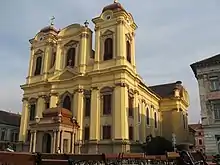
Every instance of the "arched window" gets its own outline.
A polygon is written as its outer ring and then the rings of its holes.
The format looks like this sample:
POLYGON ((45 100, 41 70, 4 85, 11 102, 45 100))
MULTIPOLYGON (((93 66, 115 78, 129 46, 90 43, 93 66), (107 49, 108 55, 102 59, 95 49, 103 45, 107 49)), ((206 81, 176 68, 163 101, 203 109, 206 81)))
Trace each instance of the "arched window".
POLYGON ((138 105, 138 123, 141 123, 141 118, 140 109, 140 105, 138 105))
POLYGON ((70 48, 67 53, 66 64, 66 66, 73 67, 75 66, 75 52, 76 52, 75 48, 70 48))
POLYGON ((149 125, 150 125, 150 118, 149 109, 147 107, 146 112, 146 124, 149 125))
POLYGON ((158 125, 157 124, 157 114, 158 113, 154 112, 154 117, 155 127, 156 129, 158 125))
POLYGON ((69 96, 68 95, 66 96, 65 97, 63 101, 63 106, 62 107, 71 111, 71 100, 69 96))
POLYGON ((102 103, 103 115, 110 115, 112 112, 112 95, 113 89, 110 87, 105 87, 101 89, 100 92, 102 96, 102 103))
POLYGON ((109 60, 113 58, 113 42, 112 38, 108 38, 105 40, 104 47, 104 60, 109 60))
POLYGON ((127 41, 126 44, 126 49, 127 57, 127 61, 131 63, 131 45, 129 41, 127 41))
POLYGON ((132 98, 129 94, 128 96, 128 102, 129 106, 128 104, 129 108, 128 106, 129 110, 128 108, 129 112, 129 117, 133 117, 133 96, 132 98))
POLYGON ((36 66, 34 74, 36 77, 36 75, 40 75, 41 73, 42 62, 42 58, 40 55, 38 58, 37 56, 36 62, 36 66))

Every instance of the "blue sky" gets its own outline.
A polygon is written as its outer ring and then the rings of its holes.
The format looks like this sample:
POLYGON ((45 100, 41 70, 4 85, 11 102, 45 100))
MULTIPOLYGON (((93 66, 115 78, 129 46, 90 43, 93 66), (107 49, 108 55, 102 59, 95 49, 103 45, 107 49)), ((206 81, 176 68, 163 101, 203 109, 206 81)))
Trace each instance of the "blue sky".
MULTIPOLYGON (((219 31, 220 27, 220 9, 219 11, 220 0, 214 0, 210 1, 204 0, 159 0, 119 0, 127 10, 132 13, 135 20, 139 28, 136 32, 136 60, 139 73, 144 79, 147 85, 151 85, 176 81, 181 80, 189 92, 190 96, 189 121, 197 123, 200 117, 199 92, 198 91, 197 82, 189 66, 191 63, 216 54, 220 52, 220 35, 219 31)), ((59 29, 73 23, 82 23, 86 20, 90 20, 95 17, 99 15, 104 6, 113 2, 113 0, 64 0, 60 1, 46 0, 21 0, 19 1, 11 0, 0 1, 0 76, 1 74, 0 89, 1 93, 0 98, 0 109, 3 109, 18 112, 22 107, 21 102, 22 94, 19 85, 24 83, 27 72, 30 53, 29 51, 30 45, 28 40, 32 38, 40 29, 49 24, 51 16, 56 16, 55 25, 59 29)), ((90 27, 93 27, 91 20, 90 27)))

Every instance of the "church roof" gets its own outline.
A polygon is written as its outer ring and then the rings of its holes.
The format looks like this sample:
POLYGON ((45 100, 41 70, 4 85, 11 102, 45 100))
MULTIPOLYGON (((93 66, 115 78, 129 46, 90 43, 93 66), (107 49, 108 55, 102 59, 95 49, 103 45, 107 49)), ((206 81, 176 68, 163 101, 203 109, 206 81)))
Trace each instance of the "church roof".
POLYGON ((215 65, 219 65, 220 63, 220 54, 218 54, 209 58, 207 58, 203 60, 196 62, 190 65, 190 66, 192 69, 196 77, 197 75, 197 68, 201 68, 203 67, 215 65))
POLYGON ((0 111, 0 124, 4 124, 14 126, 18 126, 19 128, 20 124, 21 115, 9 112, 8 112, 1 110, 0 111))
POLYGON ((113 2, 115 3, 108 5, 103 8, 102 12, 104 12, 108 10, 116 11, 120 11, 125 10, 121 4, 117 2, 113 2))
POLYGON ((167 98, 173 96, 174 92, 175 87, 176 89, 177 84, 181 84, 183 82, 179 81, 176 81, 178 82, 172 83, 162 84, 153 86, 149 86, 149 88, 161 97, 163 98, 167 98))
POLYGON ((191 124, 188 126, 194 130, 201 129, 203 128, 202 125, 203 124, 191 124))
POLYGON ((43 116, 54 116, 54 117, 59 115, 60 114, 63 116, 72 116, 72 112, 70 110, 60 107, 54 107, 56 108, 51 108, 47 109, 43 112, 43 116))

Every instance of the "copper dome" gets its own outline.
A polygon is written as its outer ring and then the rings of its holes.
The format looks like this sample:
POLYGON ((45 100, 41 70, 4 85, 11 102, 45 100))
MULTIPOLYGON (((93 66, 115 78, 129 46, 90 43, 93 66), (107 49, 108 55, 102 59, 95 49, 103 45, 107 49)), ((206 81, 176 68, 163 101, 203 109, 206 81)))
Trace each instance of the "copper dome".
POLYGON ((124 10, 124 9, 120 3, 116 2, 114 3, 109 5, 103 8, 102 12, 104 12, 108 10, 117 11, 119 11, 124 10))
POLYGON ((42 32, 46 33, 50 31, 54 31, 54 32, 58 33, 58 31, 55 27, 51 26, 47 26, 45 27, 39 31, 42 32))

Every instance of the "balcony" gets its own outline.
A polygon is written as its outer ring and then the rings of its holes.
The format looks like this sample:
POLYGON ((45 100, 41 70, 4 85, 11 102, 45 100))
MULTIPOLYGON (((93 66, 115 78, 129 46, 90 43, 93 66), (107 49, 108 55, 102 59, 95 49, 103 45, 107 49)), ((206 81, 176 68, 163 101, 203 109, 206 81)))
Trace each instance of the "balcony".
POLYGON ((214 91, 209 93, 208 93, 206 97, 206 100, 215 100, 220 99, 220 91, 214 91))

